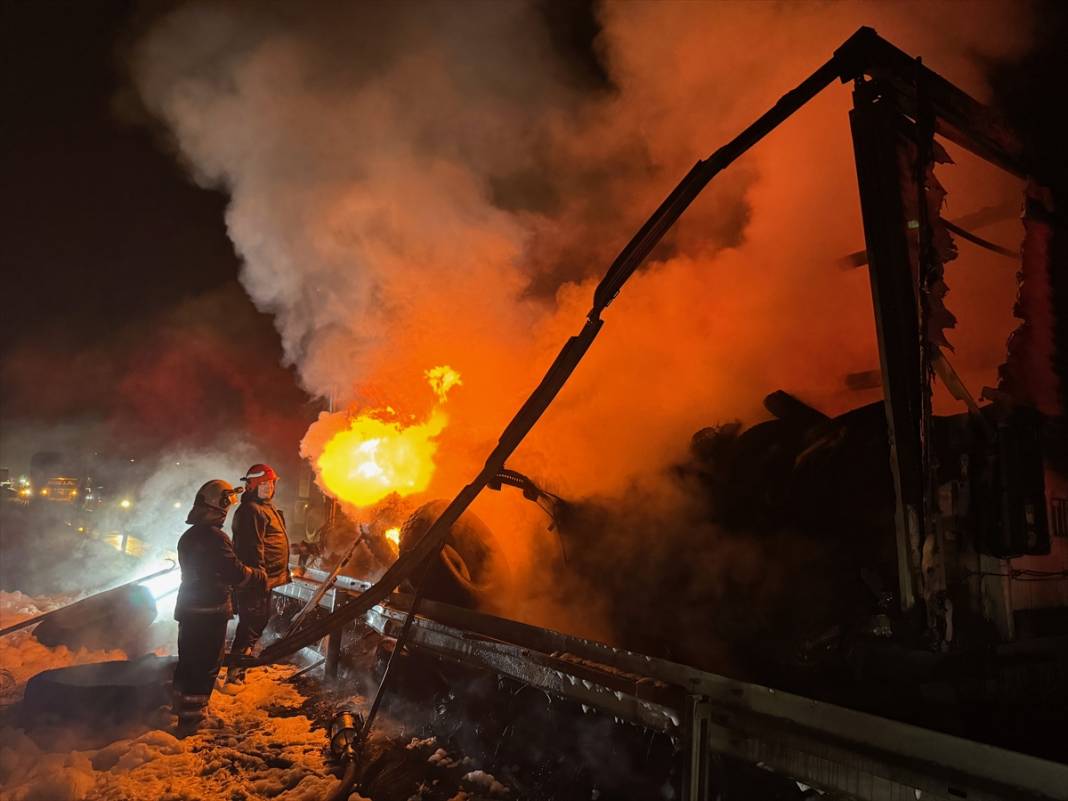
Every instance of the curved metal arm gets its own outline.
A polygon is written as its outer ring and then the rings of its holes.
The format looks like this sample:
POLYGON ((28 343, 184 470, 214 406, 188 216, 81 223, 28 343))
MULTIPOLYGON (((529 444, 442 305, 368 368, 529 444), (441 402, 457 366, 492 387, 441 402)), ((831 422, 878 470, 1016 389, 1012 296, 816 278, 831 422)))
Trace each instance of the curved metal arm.
POLYGON ((854 43, 861 40, 859 31, 823 65, 736 137, 705 160, 696 164, 615 259, 595 291, 592 305, 582 330, 568 340, 541 381, 502 433, 497 445, 476 477, 460 491, 410 551, 400 556, 379 580, 359 597, 325 617, 265 648, 258 659, 260 664, 278 660, 316 642, 331 631, 355 619, 383 600, 401 583, 411 577, 418 566, 440 550, 452 525, 495 476, 559 392, 587 351, 603 325, 600 315, 668 230, 713 177, 796 111, 837 78, 848 79, 858 64, 854 43))

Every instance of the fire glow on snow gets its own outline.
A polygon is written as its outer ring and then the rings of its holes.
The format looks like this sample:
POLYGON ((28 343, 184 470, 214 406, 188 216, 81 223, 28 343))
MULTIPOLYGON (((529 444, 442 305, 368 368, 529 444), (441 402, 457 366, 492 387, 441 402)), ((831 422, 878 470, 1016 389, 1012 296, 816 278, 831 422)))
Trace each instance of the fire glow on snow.
MULTIPOLYGON (((206 722, 195 734, 180 739, 174 735, 176 719, 164 706, 139 723, 40 725, 27 729, 12 716, 0 717, 0 797, 6 801, 118 801, 122 800, 201 801, 208 799, 240 799, 252 801, 320 801, 337 788, 338 778, 325 760, 324 734, 301 710, 307 698, 288 680, 298 668, 279 665, 251 669, 241 688, 213 693, 206 722)), ((386 718, 382 723, 390 731, 375 739, 376 746, 414 752, 410 777, 415 798, 423 797, 421 787, 449 783, 452 801, 508 798, 512 791, 469 758, 450 756, 432 737, 422 740, 403 735, 404 727, 386 718)), ((71 651, 65 647, 47 648, 36 641, 29 629, 0 640, 0 663, 14 674, 17 692, 4 692, 4 704, 17 700, 28 678, 41 671, 81 663, 123 659, 122 651, 71 651)), ((0 592, 0 624, 7 625, 62 604, 63 598, 34 598, 18 593, 0 592)), ((350 801, 371 801, 354 791, 350 801)), ((365 699, 356 695, 352 700, 361 706, 365 699)))
POLYGON ((435 439, 445 428, 448 418, 443 409, 449 390, 462 383, 459 373, 445 364, 426 371, 425 376, 438 401, 426 420, 410 425, 403 424, 392 409, 375 409, 353 417, 347 429, 337 433, 327 442, 316 463, 326 489, 340 499, 361 507, 369 506, 393 493, 404 496, 426 490, 434 471, 434 457, 437 450, 435 439))
MULTIPOLYGON (((96 651, 83 648, 72 650, 65 646, 50 648, 38 642, 32 635, 32 629, 25 629, 0 639, 0 667, 4 672, 4 680, 0 687, 0 703, 6 704, 17 700, 21 697, 26 681, 36 674, 53 668, 125 658, 126 654, 120 650, 96 651)), ((0 627, 5 627, 34 616, 63 606, 72 599, 66 597, 36 598, 17 592, 0 592, 0 627)))
MULTIPOLYGON (((77 801, 81 799, 128 798, 180 801, 203 798, 269 798, 287 801, 311 801, 323 797, 338 784, 323 762, 321 731, 313 731, 311 720, 294 712, 305 700, 294 687, 283 680, 296 669, 289 666, 251 670, 247 683, 236 696, 217 692, 212 698, 210 719, 200 732, 181 741, 169 732, 175 719, 163 708, 155 720, 114 731, 75 725, 31 732, 7 723, 0 724, 0 796, 7 801, 77 801)), ((28 628, 0 640, 0 665, 10 673, 11 687, 5 685, 4 704, 18 700, 28 679, 41 671, 78 664, 125 659, 123 651, 72 651, 63 645, 52 649, 39 643, 28 628)), ((17 592, 0 592, 0 623, 8 625, 64 604, 66 598, 33 598, 17 592)))
POLYGON ((271 798, 283 801, 309 801, 321 799, 338 785, 324 762, 322 731, 312 731, 312 720, 294 712, 304 700, 293 686, 283 681, 295 668, 288 666, 251 670, 246 684, 237 695, 217 693, 212 697, 210 717, 198 733, 181 740, 166 730, 170 721, 160 718, 158 727, 122 732, 102 743, 96 733, 64 729, 39 738, 17 728, 0 729, 0 781, 5 797, 17 801, 108 798, 165 799, 169 801, 187 801, 204 798, 271 798))

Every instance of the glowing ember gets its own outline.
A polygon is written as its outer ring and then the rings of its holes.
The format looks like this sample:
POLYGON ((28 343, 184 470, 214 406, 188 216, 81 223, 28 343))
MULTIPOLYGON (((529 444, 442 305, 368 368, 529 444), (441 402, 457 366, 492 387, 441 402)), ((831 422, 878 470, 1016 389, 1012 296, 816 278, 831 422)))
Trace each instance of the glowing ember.
POLYGON ((394 527, 385 531, 384 534, 387 540, 392 543, 395 548, 399 550, 400 534, 400 527, 394 527))
MULTIPOLYGON (((443 430, 448 420, 447 415, 437 406, 425 421, 408 426, 397 421, 392 409, 370 411, 353 418, 348 429, 333 436, 326 444, 317 461, 321 478, 327 489, 337 497, 358 506, 369 506, 393 493, 403 496, 426 490, 434 471, 434 458, 437 448, 434 438, 443 430)), ((444 403, 449 390, 461 383, 459 373, 445 365, 427 370, 426 376, 440 403, 444 403)))

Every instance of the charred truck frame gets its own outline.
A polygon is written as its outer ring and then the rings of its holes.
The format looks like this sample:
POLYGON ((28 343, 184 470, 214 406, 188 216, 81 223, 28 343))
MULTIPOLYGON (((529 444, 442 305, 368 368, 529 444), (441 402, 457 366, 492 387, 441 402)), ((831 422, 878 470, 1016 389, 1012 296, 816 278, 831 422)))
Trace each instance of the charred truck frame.
MULTIPOLYGON (((862 799, 967 798, 1068 798, 1068 768, 1062 765, 700 671, 677 664, 394 592, 402 582, 417 577, 440 550, 452 526, 481 490, 508 474, 506 461, 563 386, 601 329, 601 315, 663 236, 711 179, 835 80, 854 83, 850 119, 878 341, 893 490, 897 585, 896 604, 926 632, 929 651, 953 651, 956 615, 967 608, 993 626, 1005 644, 1018 639, 1010 585, 1016 578, 1051 579, 1054 595, 1046 603, 1064 615, 1065 531, 1051 539, 1048 507, 1064 512, 1048 494, 1064 495, 1064 409, 1066 325, 1052 314, 1068 300, 1064 223, 1052 201, 1065 187, 1044 187, 1041 165, 1030 162, 1022 144, 994 113, 866 27, 859 29, 829 60, 732 141, 694 166, 615 260, 598 286, 584 327, 565 346, 541 382, 504 432, 479 474, 452 500, 418 543, 372 584, 310 571, 283 592, 308 600, 318 582, 337 581, 320 599, 331 612, 298 628, 262 651, 259 662, 275 661, 328 637, 339 642, 343 628, 364 616, 379 631, 416 647, 496 671, 641 725, 681 735, 690 752, 686 799, 710 799, 716 789, 715 761, 724 756, 769 768, 824 791, 862 799), (952 256, 933 168, 944 157, 936 135, 1027 181, 1018 329, 1013 335, 997 389, 983 391, 990 403, 982 408, 961 384, 943 352, 942 329, 952 318, 943 305, 943 263, 952 256), (936 418, 931 411, 932 382, 936 374, 969 411, 957 417, 936 418), (1026 555, 1033 559, 1026 570, 1015 571, 1006 559, 1026 555)), ((1063 672, 1064 638, 1051 646, 1063 672)), ((363 732, 373 724, 377 698, 363 732)), ((1039 651, 1052 640, 1031 641, 1039 651)), ((388 666, 379 693, 389 682, 388 666)))

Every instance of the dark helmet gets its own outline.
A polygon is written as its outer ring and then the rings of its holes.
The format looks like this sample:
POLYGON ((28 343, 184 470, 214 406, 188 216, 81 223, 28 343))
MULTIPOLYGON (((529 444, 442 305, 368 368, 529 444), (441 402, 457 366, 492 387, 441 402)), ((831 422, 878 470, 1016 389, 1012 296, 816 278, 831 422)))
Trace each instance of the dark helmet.
POLYGON ((259 484, 268 481, 277 481, 280 476, 268 465, 260 463, 251 466, 241 480, 245 482, 248 491, 255 491, 259 484))
POLYGON ((206 506, 224 511, 235 502, 236 496, 242 492, 240 488, 236 489, 230 484, 223 480, 213 480, 204 484, 197 492, 194 502, 194 506, 206 506))
POLYGON ((192 524, 208 522, 218 525, 222 523, 230 506, 235 502, 237 496, 244 490, 240 488, 235 489, 231 484, 222 480, 213 480, 204 484, 198 491, 195 498, 193 507, 188 514, 186 522, 192 524))

